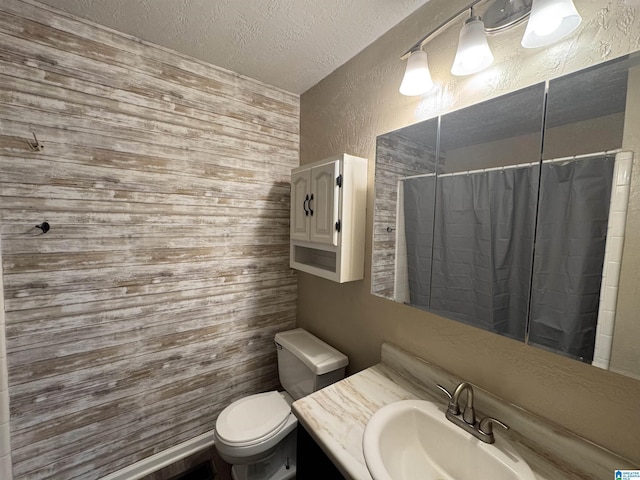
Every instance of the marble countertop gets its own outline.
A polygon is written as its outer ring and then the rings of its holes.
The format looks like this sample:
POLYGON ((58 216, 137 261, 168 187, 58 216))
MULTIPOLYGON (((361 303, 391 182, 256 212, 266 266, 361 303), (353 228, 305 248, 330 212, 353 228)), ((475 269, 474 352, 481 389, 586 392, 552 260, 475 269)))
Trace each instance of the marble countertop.
MULTIPOLYGON (((434 384, 439 383, 452 390, 460 380, 392 345, 384 344, 382 351, 382 362, 299 400, 292 404, 293 411, 300 422, 346 478, 353 480, 371 480, 364 458, 362 442, 365 427, 370 417, 381 407, 397 401, 409 399, 425 399, 443 404, 443 413, 446 400, 434 384)), ((489 414, 509 424, 512 428, 507 432, 496 432, 497 442, 501 436, 507 437, 529 464, 539 480, 595 480, 612 477, 615 469, 630 469, 634 468, 629 462, 619 457, 514 406, 506 404, 482 390, 474 388, 477 409, 481 414, 489 414)))
POLYGON ((428 392, 421 390, 383 364, 379 364, 323 389, 295 402, 292 407, 295 415, 347 479, 361 480, 371 480, 363 455, 362 442, 365 425, 374 412, 383 406, 400 400, 430 398, 428 392))

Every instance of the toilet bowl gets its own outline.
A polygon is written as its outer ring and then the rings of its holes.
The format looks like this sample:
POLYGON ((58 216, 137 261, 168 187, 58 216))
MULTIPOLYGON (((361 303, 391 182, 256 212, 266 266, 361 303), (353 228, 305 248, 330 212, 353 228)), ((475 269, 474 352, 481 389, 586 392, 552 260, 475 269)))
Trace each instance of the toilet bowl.
POLYGON ((248 396, 234 402, 224 409, 218 418, 215 431, 216 446, 220 455, 229 463, 234 464, 257 463, 273 454, 282 440, 296 428, 297 420, 291 411, 292 397, 285 392, 272 391, 248 396))
POLYGON ((291 404, 298 399, 343 378, 348 360, 346 356, 301 328, 276 334, 275 343, 277 348, 279 379, 286 391, 272 391, 251 395, 235 401, 225 408, 217 418, 215 432, 215 442, 218 452, 223 459, 232 465, 233 480, 286 480, 294 478, 296 473, 296 427, 298 422, 291 410, 291 404))

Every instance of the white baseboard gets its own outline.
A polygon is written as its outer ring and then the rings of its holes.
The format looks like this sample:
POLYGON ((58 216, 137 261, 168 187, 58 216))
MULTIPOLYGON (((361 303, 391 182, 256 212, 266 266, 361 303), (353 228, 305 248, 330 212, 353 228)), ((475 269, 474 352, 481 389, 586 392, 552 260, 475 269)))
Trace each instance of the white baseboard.
POLYGON ((208 447, 214 444, 214 431, 212 430, 154 455, 122 469, 105 476, 100 480, 136 480, 152 473, 162 468, 208 447))

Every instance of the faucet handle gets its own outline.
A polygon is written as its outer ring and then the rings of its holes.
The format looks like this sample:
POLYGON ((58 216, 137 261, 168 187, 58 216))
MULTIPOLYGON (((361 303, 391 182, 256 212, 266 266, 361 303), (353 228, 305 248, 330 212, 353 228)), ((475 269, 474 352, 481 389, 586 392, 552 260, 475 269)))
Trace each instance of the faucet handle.
POLYGON ((452 399, 452 395, 445 387, 440 384, 436 384, 439 389, 446 395, 450 401, 452 399))
POLYGON ((448 403, 448 407, 447 408, 450 413, 454 415, 458 415, 460 414, 460 410, 457 403, 454 403, 453 399, 453 395, 443 386, 437 383, 437 387, 447 396, 449 401, 448 403))
POLYGON ((493 425, 497 425, 505 429, 505 430, 509 430, 510 427, 502 422, 492 417, 485 417, 479 422, 478 429, 482 434, 493 436, 493 425))

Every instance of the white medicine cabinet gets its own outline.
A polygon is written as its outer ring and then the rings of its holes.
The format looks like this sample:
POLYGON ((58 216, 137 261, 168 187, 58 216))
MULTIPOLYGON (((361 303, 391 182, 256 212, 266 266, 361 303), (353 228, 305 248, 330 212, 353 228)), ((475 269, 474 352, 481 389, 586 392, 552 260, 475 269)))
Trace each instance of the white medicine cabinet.
POLYGON ((346 154, 342 154, 293 169, 291 181, 291 242, 290 267, 341 283, 364 279, 364 242, 366 211, 367 159, 346 154))

